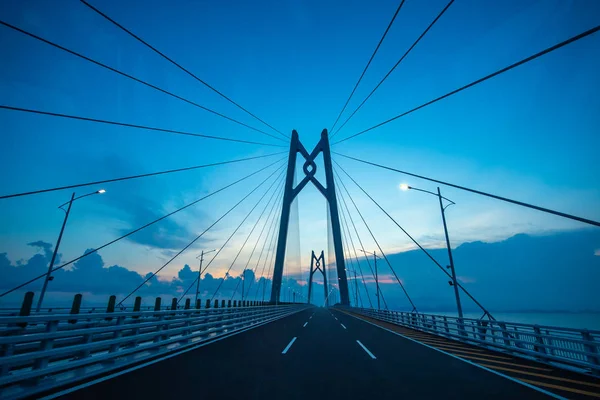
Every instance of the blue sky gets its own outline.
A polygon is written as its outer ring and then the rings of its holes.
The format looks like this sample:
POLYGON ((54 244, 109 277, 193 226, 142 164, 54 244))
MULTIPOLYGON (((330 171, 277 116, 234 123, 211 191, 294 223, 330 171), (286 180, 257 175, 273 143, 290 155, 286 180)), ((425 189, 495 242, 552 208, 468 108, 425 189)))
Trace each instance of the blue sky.
MULTIPOLYGON (((334 147, 339 152, 595 219, 600 219, 599 97, 600 37, 596 34, 458 95, 334 147)), ((93 4, 287 135, 295 128, 308 149, 315 145, 323 128, 330 128, 396 8, 396 1, 308 1, 212 2, 106 1, 93 4)), ((600 3, 593 1, 513 1, 491 2, 457 0, 430 32, 335 139, 346 137, 600 23, 600 3)), ((286 148, 236 144, 31 115, 0 110, 3 144, 0 150, 2 194, 272 153, 286 148)), ((0 41, 5 52, 0 67, 0 103, 4 104, 286 145, 114 74, 1 26, 0 41)), ((0 4, 1 19, 262 129, 266 128, 189 77, 77 1, 55 3, 6 1, 0 4)), ((84 251, 178 207, 277 159, 273 157, 245 163, 108 185, 106 195, 87 198, 75 204, 61 250, 65 259, 75 258, 84 251)), ((101 252, 106 265, 118 264, 143 274, 156 269, 267 175, 263 174, 180 214, 148 236, 121 242, 101 252)), ((442 191, 458 204, 447 211, 453 245, 472 240, 497 241, 521 232, 536 233, 578 229, 580 224, 453 190, 442 191)), ((436 186, 336 158, 395 217, 427 247, 441 247, 443 238, 436 199, 420 193, 398 191, 402 181, 432 191, 436 186)), ((1 201, 0 250, 13 260, 30 258, 33 250, 27 243, 39 240, 54 243, 64 214, 55 207, 68 200, 69 191, 1 201)), ((344 115, 352 111, 444 6, 445 1, 407 1, 344 115)), ((325 202, 313 187, 299 195, 300 247, 305 266, 312 250, 327 249, 325 202)), ((201 248, 218 248, 259 197, 251 198, 160 275, 170 280, 185 263, 193 265, 201 248)), ((388 252, 413 248, 410 242, 346 180, 357 202, 388 252)), ((221 277, 252 226, 245 225, 209 272, 221 277)), ((366 247, 375 247, 365 228, 360 228, 366 247)))

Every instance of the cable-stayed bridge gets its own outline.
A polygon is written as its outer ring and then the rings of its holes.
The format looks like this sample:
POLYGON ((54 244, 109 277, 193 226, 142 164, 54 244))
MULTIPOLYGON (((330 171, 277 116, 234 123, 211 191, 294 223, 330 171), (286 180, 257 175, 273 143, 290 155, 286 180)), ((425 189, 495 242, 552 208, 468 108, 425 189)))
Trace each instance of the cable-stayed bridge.
POLYGON ((600 25, 582 32, 361 131, 345 134, 339 133, 455 2, 450 0, 361 103, 340 123, 343 115, 403 5, 402 0, 330 130, 324 128, 314 149, 305 147, 298 131, 278 130, 93 5, 83 0, 81 4, 250 117, 256 127, 2 19, 2 28, 65 53, 262 136, 264 141, 222 136, 1 103, 2 112, 112 126, 256 146, 279 147, 271 153, 185 167, 2 194, 0 201, 76 189, 61 209, 66 212, 47 271, 0 293, 0 297, 22 295, 21 307, 0 312, 0 398, 169 398, 195 395, 216 398, 600 398, 600 331, 528 324, 500 320, 457 279, 445 212, 454 202, 441 194, 443 186, 599 228, 598 221, 428 176, 332 150, 334 146, 370 132, 445 99, 597 33, 600 25), (45 295, 52 287, 57 272, 214 196, 231 206, 207 227, 127 293, 108 297, 105 307, 86 307, 83 294, 75 295, 69 308, 52 307, 45 295), (111 184, 225 165, 239 165, 240 176, 176 209, 95 247, 78 257, 64 261, 58 254, 73 204, 84 197, 103 194, 111 184), (438 198, 449 265, 443 265, 342 165, 345 161, 371 169, 373 174, 384 170, 438 185, 436 192, 405 185, 404 190, 416 190, 438 198), (456 317, 422 312, 389 258, 349 188, 355 188, 398 229, 393 233, 406 236, 448 281, 456 303, 456 317), (312 250, 307 292, 292 291, 283 282, 290 265, 288 237, 293 203, 305 187, 314 186, 327 202, 331 241, 327 261, 321 248, 312 250), (196 278, 173 297, 157 296, 151 304, 139 294, 167 268, 242 204, 252 205, 219 248, 201 253, 196 278), (199 287, 203 276, 243 227, 251 227, 213 293, 203 299, 199 287), (391 276, 408 307, 397 311, 380 290, 381 271, 391 276), (224 297, 222 287, 239 266, 245 264, 232 294, 224 297), (480 318, 465 318, 462 303, 466 299, 478 308, 480 318), (323 300, 314 300, 313 276, 322 276, 323 300), (357 226, 364 226, 377 250, 367 251, 357 226), (265 159, 262 167, 252 171, 243 170, 246 162, 265 159), (241 182, 259 181, 247 192, 234 192, 241 182), (253 247, 247 260, 240 259, 244 250, 253 247), (247 270, 253 278, 246 284, 247 270))

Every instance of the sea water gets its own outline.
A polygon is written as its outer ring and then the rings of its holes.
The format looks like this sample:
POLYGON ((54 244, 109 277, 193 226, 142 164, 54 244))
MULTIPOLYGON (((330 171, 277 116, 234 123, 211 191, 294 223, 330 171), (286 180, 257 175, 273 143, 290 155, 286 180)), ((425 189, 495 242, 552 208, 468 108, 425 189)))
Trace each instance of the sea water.
MULTIPOLYGON (((507 312, 503 313, 491 313, 496 320, 506 322, 530 324, 580 329, 596 330, 600 331, 600 313, 584 312, 586 313, 566 312, 547 313, 541 312, 507 312)), ((441 315, 443 316, 456 317, 456 312, 428 312, 427 314, 441 315)), ((481 317, 483 313, 464 313, 464 317, 477 319, 481 317)))

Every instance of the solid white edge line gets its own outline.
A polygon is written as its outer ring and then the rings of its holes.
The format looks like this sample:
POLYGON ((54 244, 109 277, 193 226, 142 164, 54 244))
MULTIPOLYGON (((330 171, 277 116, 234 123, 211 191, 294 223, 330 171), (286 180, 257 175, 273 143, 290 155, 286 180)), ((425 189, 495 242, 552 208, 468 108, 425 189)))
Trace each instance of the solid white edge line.
POLYGON ((375 355, 371 352, 358 340, 355 341, 363 348, 363 349, 372 359, 376 359, 375 355))
POLYGON ((305 326, 309 323, 307 322, 309 321, 305 322, 305 324, 303 326, 303 327, 307 327, 305 326))
POLYGON ((406 339, 439 352, 474 366, 480 368, 493 374, 500 376, 509 380, 537 391, 547 395, 553 398, 562 400, 566 400, 568 399, 553 393, 545 390, 535 386, 511 377, 497 371, 490 369, 478 364, 444 351, 420 342, 409 337, 403 335, 399 333, 373 323, 348 313, 346 314, 354 318, 382 329, 406 339))
POLYGON ((69 388, 62 391, 47 395, 39 400, 50 400, 102 382, 153 364, 188 352, 236 335, 247 331, 295 314, 305 310, 300 310, 290 314, 281 316, 271 320, 265 321, 259 324, 250 326, 238 331, 232 331, 230 335, 227 334, 209 342, 202 343, 196 346, 171 354, 165 356, 121 371, 69 388))
POLYGON ((345 329, 347 329, 345 325, 341 323, 341 326, 345 329))
POLYGON ((295 341, 296 341, 297 337, 294 337, 282 352, 281 354, 286 354, 287 352, 291 347, 295 341))

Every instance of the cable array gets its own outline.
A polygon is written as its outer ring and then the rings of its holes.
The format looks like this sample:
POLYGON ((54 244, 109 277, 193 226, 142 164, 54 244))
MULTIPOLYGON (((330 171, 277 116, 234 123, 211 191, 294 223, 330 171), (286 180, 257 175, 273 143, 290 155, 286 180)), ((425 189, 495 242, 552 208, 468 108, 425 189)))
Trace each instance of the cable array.
POLYGON ((418 106, 393 117, 359 132, 349 136, 332 144, 333 145, 341 143, 361 135, 412 113, 467 89, 479 84, 538 58, 544 55, 582 39, 595 33, 600 30, 600 25, 599 25, 559 43, 545 49, 510 65, 469 83, 452 91, 431 100, 418 106))
POLYGON ((223 98, 257 120, 270 128, 284 137, 290 138, 284 134, 233 100, 203 80, 163 53, 135 34, 95 7, 85 0, 81 0, 82 3, 113 24, 134 38, 184 72, 223 98))
POLYGON ((280 152, 266 155, 220 162, 188 167, 155 172, 124 177, 115 178, 89 182, 43 189, 0 196, 0 200, 10 198, 25 196, 62 190, 101 184, 142 178, 147 177, 167 174, 204 168, 229 164, 236 163, 274 156, 286 153, 284 152, 280 152))
MULTIPOLYGON (((418 246, 420 250, 424 252, 434 263, 441 271, 449 277, 452 278, 451 274, 447 272, 445 268, 424 248, 384 209, 380 206, 378 202, 371 197, 356 181, 334 160, 336 164, 361 191, 391 220, 418 246)), ((457 286, 478 306, 480 307, 482 311, 492 319, 494 319, 493 317, 483 305, 478 301, 458 282, 456 282, 457 286)))
MULTIPOLYGON (((353 266, 355 269, 358 268, 362 281, 364 288, 370 307, 373 308, 373 305, 369 294, 364 276, 361 268, 359 259, 350 230, 348 224, 346 217, 346 213, 349 213, 348 209, 344 207, 339 207, 342 211, 342 217, 340 221, 342 226, 344 226, 346 231, 342 230, 343 234, 346 239, 345 242, 349 237, 349 243, 346 243, 348 247, 353 250, 354 256, 353 266), (354 261, 356 261, 356 265, 354 265, 354 261), (344 209, 346 212, 345 214, 344 209)), ((361 301, 362 304, 362 298, 361 301)))
POLYGON ((362 214, 359 209, 344 183, 338 173, 336 169, 334 169, 334 173, 335 173, 339 183, 341 184, 345 191, 347 195, 355 207, 356 210, 372 238, 376 244, 379 250, 387 264, 389 268, 392 272, 398 283, 402 289, 407 299, 413 308, 412 311, 416 311, 417 309, 415 305, 409 295, 404 285, 396 273, 387 257, 362 214))
POLYGON ((36 114, 83 121, 109 125, 119 126, 138 129, 162 132, 191 137, 195 137, 207 139, 247 144, 276 147, 287 147, 283 145, 266 143, 218 136, 178 130, 155 127, 116 121, 87 117, 76 115, 52 112, 25 108, 5 105, 0 105, 0 109, 36 114))
MULTIPOLYGON (((257 248, 265 229, 269 224, 269 230, 263 242, 263 250, 267 240, 268 234, 270 233, 271 227, 276 220, 276 214, 272 214, 279 202, 280 204, 283 197, 284 190, 284 186, 282 185, 279 196, 275 199, 267 216, 258 237, 245 265, 243 271, 243 279, 245 279, 245 273, 257 248)), ((262 249, 254 269, 252 269, 254 279, 250 283, 247 290, 245 288, 240 295, 242 300, 246 298, 246 295, 250 290, 256 278, 256 273, 262 254, 262 249)), ((239 280, 232 294, 231 299, 233 300, 238 289, 240 284, 239 280)))
MULTIPOLYGON (((247 236, 243 243, 240 247, 237 253, 225 274, 225 277, 227 277, 232 269, 244 248, 258 224, 268 206, 268 202, 258 219, 247 236)), ((265 193, 257 202, 227 240, 221 249, 225 247, 229 241, 237 232, 260 203, 265 196, 271 188, 271 186, 265 193)), ((225 280, 224 278, 219 284, 212 296, 211 301, 215 297, 225 280)), ((282 176, 285 171, 281 172, 280 176, 282 176)), ((273 191, 273 195, 277 192, 273 191)), ((212 259, 216 258, 216 254, 214 258, 212 259)))
MULTIPOLYGON (((249 174, 194 201, 144 225, 137 228, 117 238, 91 250, 52 269, 51 273, 52 273, 80 260, 128 237, 146 228, 194 205, 243 181, 282 161, 284 159, 280 159, 249 174)), ((48 274, 44 273, 28 281, 0 294, 0 298, 33 282, 46 276, 48 274)))
POLYGON ((600 226, 600 222, 577 216, 546 208, 527 203, 493 194, 444 181, 413 173, 401 170, 391 167, 353 157, 335 152, 333 152, 334 154, 359 162, 380 168, 425 180, 433 182, 465 191, 499 200, 510 203, 544 212, 550 214, 596 226, 600 226))
POLYGON ((340 127, 331 137, 332 138, 340 132, 344 127, 352 118, 356 114, 375 92, 392 73, 408 55, 416 46, 454 2, 454 0, 450 0, 445 7, 429 25, 425 30, 395 64, 380 81, 375 87, 351 114, 344 122, 340 127))
MULTIPOLYGON (((360 245, 363 250, 365 247, 359 233, 351 213, 350 212, 344 196, 342 192, 338 191, 337 193, 342 201, 344 208, 345 208, 354 230, 355 234, 360 245)), ((371 264, 369 257, 365 257, 365 261, 366 260, 372 275, 374 281, 376 281, 376 275, 374 270, 371 264)), ((386 305, 385 298, 380 290, 379 294, 386 305)), ((355 253, 356 255, 356 250, 354 247, 355 253)), ((362 270, 361 273, 362 276, 362 270)), ((364 276, 363 279, 364 282, 364 276)), ((366 285, 365 288, 366 291, 366 285)), ((368 290, 367 293, 368 296, 368 290)), ((369 300, 370 302, 370 297, 369 300)))
POLYGON ((349 103, 369 67, 384 40, 387 35, 405 1, 406 0, 401 0, 392 18, 380 40, 377 45, 363 71, 350 94, 344 105, 342 109, 338 115, 330 131, 332 132, 349 103))
POLYGON ((252 130, 279 140, 284 140, 276 136, 275 136, 230 117, 211 109, 201 105, 193 101, 173 93, 134 76, 126 73, 115 68, 70 49, 15 26, 4 21, 0 21, 0 24, 4 26, 24 34, 30 37, 82 59, 134 81, 167 95, 220 117, 252 130))
MULTIPOLYGON (((245 200, 263 185, 279 170, 284 167, 280 167, 274 171, 250 191, 246 195, 208 227, 203 232, 198 235, 183 248, 165 263, 157 270, 151 274, 139 285, 117 304, 120 305, 128 298, 143 286, 151 279, 155 276, 186 250, 190 247, 199 239, 236 208, 245 200)), ((259 200, 259 203, 270 189, 270 187, 259 200)), ((251 210, 253 211, 256 206, 251 210)))

